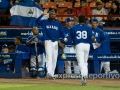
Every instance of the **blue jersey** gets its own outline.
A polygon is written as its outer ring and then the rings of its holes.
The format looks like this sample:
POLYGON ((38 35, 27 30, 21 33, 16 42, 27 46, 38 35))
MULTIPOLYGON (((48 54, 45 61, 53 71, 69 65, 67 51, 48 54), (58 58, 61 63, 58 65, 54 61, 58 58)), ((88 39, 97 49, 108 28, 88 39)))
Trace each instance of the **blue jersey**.
POLYGON ((0 8, 7 9, 5 8, 10 8, 10 0, 0 0, 0 8))
POLYGON ((102 46, 103 48, 103 53, 106 54, 110 54, 111 53, 110 48, 110 37, 105 31, 104 33, 105 41, 102 46))
POLYGON ((95 29, 93 29, 94 35, 96 38, 97 42, 101 44, 101 46, 99 48, 95 49, 93 47, 92 43, 94 43, 91 39, 91 44, 90 53, 102 53, 103 51, 102 50, 102 46, 105 41, 104 33, 101 29, 97 28, 95 29))
POLYGON ((18 52, 29 52, 28 47, 27 48, 26 44, 21 44, 20 46, 16 45, 16 47, 15 51, 18 52))
POLYGON ((90 43, 91 38, 93 35, 92 30, 88 25, 84 24, 77 24, 75 25, 71 28, 70 35, 73 40, 75 45, 81 43, 90 43))
POLYGON ((61 33, 65 38, 64 30, 63 32, 63 27, 60 21, 56 20, 52 20, 48 19, 44 20, 39 20, 42 18, 42 14, 36 21, 38 24, 42 26, 43 30, 42 33, 43 31, 43 39, 46 40, 58 41, 60 37, 61 33))
POLYGON ((62 38, 61 43, 62 43, 66 45, 72 45, 73 44, 71 39, 70 36, 70 30, 72 29, 68 29, 65 25, 64 30, 65 36, 68 40, 66 43, 62 38))
MULTIPOLYGON (((44 47, 40 44, 43 44, 43 36, 41 35, 39 35, 36 37, 40 43, 37 43, 37 55, 38 55, 43 53, 43 49, 44 47)), ((28 44, 28 46, 30 50, 30 54, 32 55, 36 55, 35 46, 35 41, 33 40, 29 46, 28 44)), ((27 41, 28 41, 35 36, 32 35, 28 37, 27 41)))

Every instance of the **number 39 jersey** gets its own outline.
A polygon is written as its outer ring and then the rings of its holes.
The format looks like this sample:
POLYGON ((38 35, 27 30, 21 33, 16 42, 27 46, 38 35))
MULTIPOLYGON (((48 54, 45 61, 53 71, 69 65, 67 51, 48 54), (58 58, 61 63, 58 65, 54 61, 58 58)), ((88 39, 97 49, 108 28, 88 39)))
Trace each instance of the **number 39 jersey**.
POLYGON ((70 35, 73 40, 75 45, 81 43, 90 43, 91 37, 94 36, 92 32, 92 30, 88 25, 84 24, 79 24, 75 25, 71 28, 70 35))

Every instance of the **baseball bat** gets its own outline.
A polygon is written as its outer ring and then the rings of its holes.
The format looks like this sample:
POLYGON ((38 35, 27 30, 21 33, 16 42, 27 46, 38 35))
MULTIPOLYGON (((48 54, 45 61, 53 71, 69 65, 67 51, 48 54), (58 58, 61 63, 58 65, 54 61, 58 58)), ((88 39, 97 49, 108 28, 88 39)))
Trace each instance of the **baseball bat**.
POLYGON ((38 60, 37 49, 37 42, 35 42, 35 46, 36 58, 36 62, 37 74, 38 72, 38 60))

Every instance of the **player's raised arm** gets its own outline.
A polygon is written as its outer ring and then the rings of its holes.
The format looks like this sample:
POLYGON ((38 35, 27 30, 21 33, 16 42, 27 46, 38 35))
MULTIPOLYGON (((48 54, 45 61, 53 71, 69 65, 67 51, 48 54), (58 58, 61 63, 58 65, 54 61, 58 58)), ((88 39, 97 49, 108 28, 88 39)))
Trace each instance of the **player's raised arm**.
POLYGON ((48 14, 49 9, 45 9, 42 15, 40 15, 36 20, 36 24, 37 22, 40 26, 43 21, 44 20, 41 20, 43 16, 48 14))

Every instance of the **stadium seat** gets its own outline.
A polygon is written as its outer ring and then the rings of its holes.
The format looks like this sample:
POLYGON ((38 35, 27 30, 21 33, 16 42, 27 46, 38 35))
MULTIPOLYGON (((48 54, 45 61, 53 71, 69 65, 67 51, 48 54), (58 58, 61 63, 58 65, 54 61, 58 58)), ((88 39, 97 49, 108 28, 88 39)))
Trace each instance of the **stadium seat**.
POLYGON ((91 7, 89 8, 95 8, 96 6, 96 2, 91 2, 89 6, 91 7))
MULTIPOLYGON (((74 8, 76 8, 80 7, 80 2, 76 2, 74 5, 74 8)), ((89 5, 88 2, 87 5, 89 5)))
POLYGON ((110 9, 111 7, 112 2, 107 2, 105 6, 106 9, 110 9))
POLYGON ((42 8, 56 8, 56 2, 45 2, 42 4, 42 8))
POLYGON ((108 11, 109 12, 110 11, 112 2, 110 1, 106 3, 105 7, 108 11))
POLYGON ((72 6, 72 2, 59 2, 58 5, 57 10, 58 14, 70 14, 71 12, 72 6))
POLYGON ((72 8, 72 2, 59 2, 58 5, 59 8, 72 8))
POLYGON ((61 22, 65 22, 64 18, 62 17, 57 17, 55 18, 61 22))
POLYGON ((74 5, 74 8, 80 7, 80 2, 76 2, 74 5))

